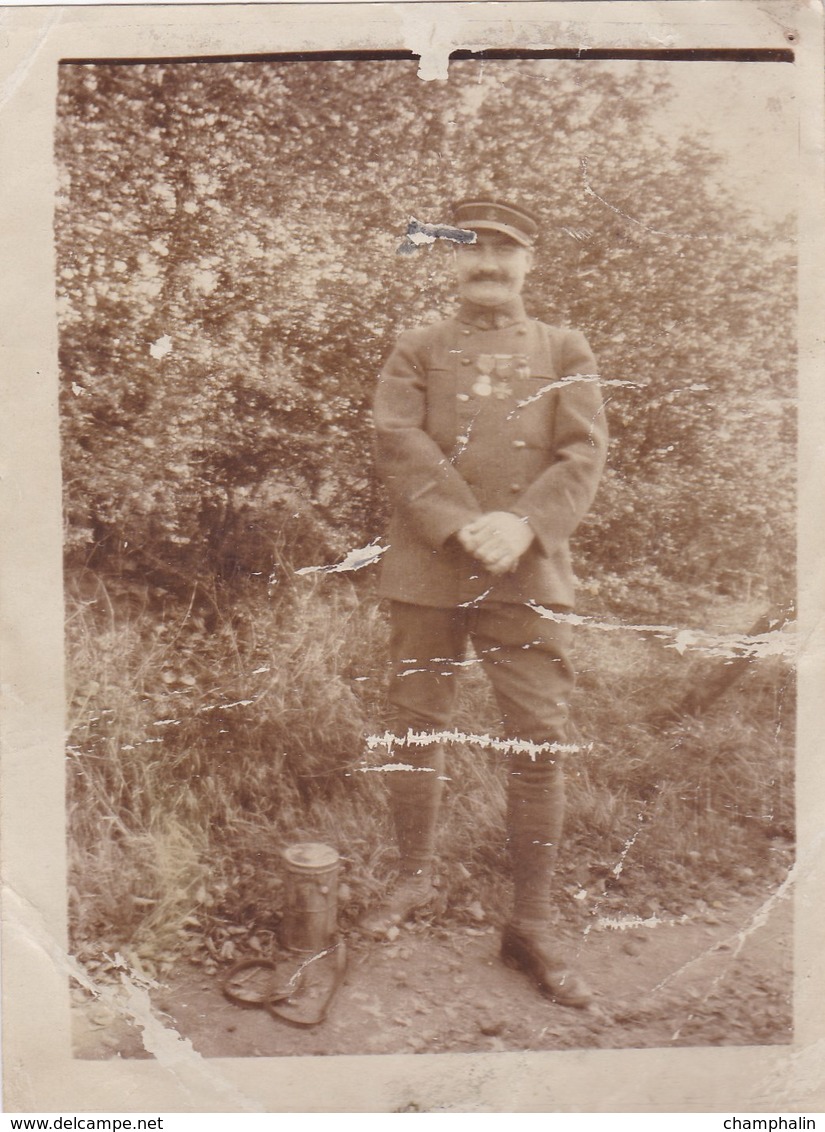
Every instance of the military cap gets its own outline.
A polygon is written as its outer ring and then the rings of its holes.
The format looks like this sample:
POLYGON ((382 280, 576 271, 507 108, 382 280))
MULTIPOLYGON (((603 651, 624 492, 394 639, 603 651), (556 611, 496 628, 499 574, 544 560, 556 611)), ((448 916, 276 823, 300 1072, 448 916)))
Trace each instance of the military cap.
POLYGON ((473 230, 491 230, 503 233, 523 246, 532 247, 539 233, 539 225, 536 219, 522 207, 497 199, 479 197, 463 199, 453 206, 453 219, 457 226, 473 230))

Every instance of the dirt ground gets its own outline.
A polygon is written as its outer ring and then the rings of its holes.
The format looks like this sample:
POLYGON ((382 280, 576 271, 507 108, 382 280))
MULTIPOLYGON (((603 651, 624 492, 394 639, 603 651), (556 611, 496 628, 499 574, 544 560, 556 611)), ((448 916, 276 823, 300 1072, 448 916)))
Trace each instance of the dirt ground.
MULTIPOLYGON (((522 974, 504 967, 498 956, 498 929, 482 915, 476 926, 423 924, 406 925, 393 940, 372 943, 354 934, 345 939, 347 969, 324 1022, 304 1030, 272 1017, 263 1009, 236 1007, 222 995, 222 972, 210 977, 190 966, 181 966, 150 992, 153 1015, 167 1028, 186 1038, 205 1057, 250 1057, 662 1047, 790 1043, 792 1036, 792 908, 782 889, 770 893, 738 895, 675 917, 663 912, 644 920, 604 908, 602 914, 559 926, 559 945, 596 993, 595 1003, 587 1011, 561 1007, 541 998, 522 974)), ((88 1059, 149 1057, 142 1035, 144 1023, 130 1022, 116 1006, 74 990, 75 1056, 88 1059)))

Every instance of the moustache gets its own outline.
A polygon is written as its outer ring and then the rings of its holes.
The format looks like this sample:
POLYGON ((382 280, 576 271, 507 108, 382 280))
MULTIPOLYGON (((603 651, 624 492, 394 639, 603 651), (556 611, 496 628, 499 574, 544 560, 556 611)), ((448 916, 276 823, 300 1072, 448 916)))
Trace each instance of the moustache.
POLYGON ((506 284, 511 279, 508 275, 497 272, 475 272, 469 278, 469 283, 481 283, 488 282, 506 284))

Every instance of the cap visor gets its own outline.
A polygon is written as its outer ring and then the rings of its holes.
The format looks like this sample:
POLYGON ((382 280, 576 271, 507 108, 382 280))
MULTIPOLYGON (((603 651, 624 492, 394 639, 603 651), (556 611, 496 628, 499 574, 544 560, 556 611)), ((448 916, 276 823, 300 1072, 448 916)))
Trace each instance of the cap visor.
POLYGON ((480 230, 487 230, 496 231, 506 235, 515 242, 525 247, 533 247, 532 241, 521 232, 516 229, 501 222, 493 220, 474 220, 471 222, 463 222, 462 227, 473 231, 480 230))

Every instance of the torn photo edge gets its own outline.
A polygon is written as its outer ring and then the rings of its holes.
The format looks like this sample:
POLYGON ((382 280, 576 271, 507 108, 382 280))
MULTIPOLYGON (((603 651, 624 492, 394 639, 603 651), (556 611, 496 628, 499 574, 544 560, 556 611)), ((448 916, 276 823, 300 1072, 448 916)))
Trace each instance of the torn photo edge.
POLYGON ((822 11, 809 3, 680 2, 657 5, 616 3, 392 4, 149 6, 6 9, 0 34, 4 89, 2 136, 5 265, 4 278, 4 543, 2 552, 3 638, 3 1026, 6 1109, 17 1111, 117 1111, 125 1105, 143 1111, 393 1111, 414 1097, 420 1109, 447 1111, 676 1111, 765 1107, 787 1110, 823 1108, 823 884, 823 778, 817 758, 822 726, 825 531, 822 510, 825 408, 820 392, 823 352, 821 325, 825 232, 822 204, 822 11), (53 146, 58 63, 65 58, 134 59, 244 57, 287 51, 302 53, 406 49, 419 57, 422 82, 445 77, 450 53, 523 47, 573 50, 754 49, 793 50, 798 79, 800 122, 799 482, 798 841, 795 928, 795 1042, 789 1047, 618 1050, 368 1058, 202 1059, 173 1033, 162 1056, 148 1061, 79 1062, 71 1058, 67 985, 73 969, 66 943, 62 534, 53 235, 55 176, 53 146), (593 1099, 594 1072, 600 1081, 600 1097, 593 1099))

